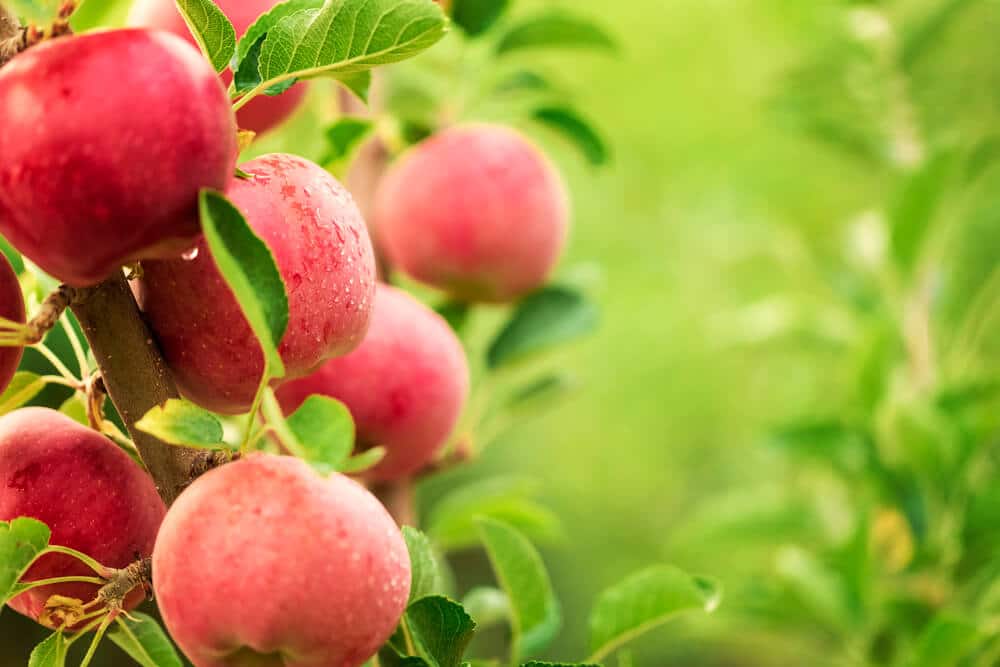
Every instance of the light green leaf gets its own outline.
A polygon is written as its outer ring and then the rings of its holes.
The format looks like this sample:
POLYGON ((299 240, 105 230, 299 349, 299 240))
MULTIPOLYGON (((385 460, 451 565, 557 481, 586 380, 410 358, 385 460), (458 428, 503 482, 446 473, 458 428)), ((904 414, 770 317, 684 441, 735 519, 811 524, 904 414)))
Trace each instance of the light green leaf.
POLYGON ((510 601, 511 608, 513 655, 523 657, 543 650, 556 635, 561 625, 561 614, 546 569, 538 552, 527 538, 504 523, 484 518, 478 521, 480 534, 498 581, 510 601))
POLYGON ((239 210, 221 194, 210 190, 202 190, 200 198, 200 208, 203 231, 215 263, 236 297, 242 311, 261 346, 266 362, 265 375, 274 379, 284 375, 284 367, 277 350, 288 323, 288 301, 285 286, 270 249, 252 230, 239 210))
POLYGON ((508 8, 511 0, 452 0, 452 21, 464 30, 470 36, 477 36, 485 32, 492 27, 508 8))
POLYGON ((411 566, 411 585, 409 599, 410 604, 422 598, 441 594, 444 590, 444 586, 436 555, 433 547, 427 536, 418 530, 409 526, 403 526, 402 531, 409 554, 411 566))
POLYGON ((258 65, 261 83, 236 105, 241 106, 249 96, 290 80, 329 76, 339 77, 409 58, 433 45, 444 35, 447 23, 441 7, 427 0, 329 0, 320 8, 300 11, 284 16, 268 30, 260 50, 258 65))
POLYGON ((29 658, 28 667, 64 667, 68 648, 66 640, 62 632, 56 632, 34 647, 29 658))
POLYGON ((947 193, 956 162, 952 153, 943 153, 932 157, 915 172, 906 176, 902 181, 893 196, 889 213, 891 251, 899 267, 906 273, 912 270, 919 259, 926 240, 930 237, 936 215, 947 193))
POLYGON ((6 389, 0 397, 0 415, 6 414, 22 406, 36 396, 45 387, 45 381, 37 374, 26 371, 17 371, 6 389))
POLYGON ((84 400, 77 392, 63 402, 59 409, 61 413, 69 417, 81 425, 88 426, 89 424, 86 405, 84 400))
POLYGON ((607 163, 609 159, 609 151, 604 141, 594 128, 586 120, 573 110, 566 107, 552 106, 545 106, 535 110, 533 114, 534 120, 557 132, 577 147, 590 163, 599 166, 607 163))
POLYGON ((353 418, 345 405, 335 399, 325 396, 313 395, 308 397, 296 411, 286 419, 287 423, 303 450, 300 454, 314 467, 323 472, 330 472, 336 470, 345 463, 354 445, 355 429, 353 418))
POLYGON ((276 4, 266 12, 260 15, 239 39, 236 50, 235 60, 237 64, 242 63, 255 43, 261 40, 280 20, 297 12, 309 9, 319 9, 323 4, 324 0, 287 0, 276 4))
POLYGON ((143 613, 130 612, 131 619, 121 615, 116 619, 117 627, 108 634, 109 638, 143 667, 182 667, 182 663, 172 643, 155 619, 143 613))
POLYGON ((371 71, 366 70, 361 72, 355 72, 343 74, 335 77, 338 81, 361 101, 367 104, 372 80, 371 71))
POLYGON ((604 29, 590 20, 559 9, 554 9, 525 19, 511 27, 498 42, 496 49, 498 54, 505 54, 515 50, 535 48, 593 48, 617 51, 617 44, 614 38, 604 29))
POLYGON ((155 437, 168 444, 215 449, 229 447, 223 441, 223 426, 215 415, 183 399, 170 399, 162 405, 154 406, 135 424, 138 429, 155 437))
POLYGON ((371 468, 378 464, 386 455, 386 449, 380 446, 368 449, 348 459, 338 467, 338 471, 347 474, 356 474, 362 472, 371 468))
POLYGON ((699 610, 707 612, 715 611, 721 597, 721 589, 718 583, 703 577, 692 576, 672 566, 662 565, 639 572, 603 592, 596 601, 590 617, 590 644, 593 655, 587 660, 597 662, 630 640, 666 622, 682 612, 699 610))
POLYGON ((565 374, 557 373, 552 373, 533 380, 516 390, 506 399, 504 407, 510 412, 516 415, 522 415, 536 413, 549 407, 572 391, 578 384, 573 378, 565 374))
POLYGON ((47 547, 51 534, 49 528, 43 523, 32 518, 22 517, 0 523, 0 609, 10 598, 15 590, 16 585, 38 555, 47 547))
POLYGON ((194 38, 217 72, 221 72, 229 66, 236 48, 236 37, 234 28, 228 18, 212 0, 175 0, 178 9, 194 38))
POLYGON ((561 286, 548 286, 526 297, 517 307, 509 320, 491 344, 487 354, 488 366, 493 369, 508 365, 584 335, 596 329, 599 319, 598 307, 580 292, 561 286))
POLYGON ((602 666, 592 663, 557 663, 534 661, 524 663, 519 667, 600 667, 602 666))
POLYGON ((350 116, 346 116, 339 119, 325 130, 325 135, 329 148, 321 163, 325 165, 334 164, 347 160, 361 143, 370 133, 373 127, 373 122, 369 119, 350 116))
POLYGON ((908 667, 953 667, 974 645, 979 636, 978 627, 970 620, 947 614, 942 614, 935 618, 924 631, 918 641, 913 659, 908 663, 908 667))
POLYGON ((400 637, 400 633, 407 633, 418 656, 424 660, 432 667, 459 667, 466 648, 473 636, 476 625, 460 604, 441 596, 423 597, 409 605, 404 615, 401 631, 391 641, 396 650, 405 654, 405 640, 400 637))
POLYGON ((501 521, 537 540, 551 541, 562 536, 562 531, 557 517, 550 510, 530 498, 538 491, 538 484, 532 480, 519 477, 500 477, 475 482, 459 488, 445 496, 434 505, 428 515, 426 523, 427 533, 440 548, 448 550, 460 549, 475 545, 480 540, 480 533, 477 523, 477 518, 484 517, 501 521))
POLYGON ((511 618, 511 612, 510 601, 506 594, 496 588, 489 586, 479 586, 470 590, 462 600, 462 605, 475 621, 480 629, 502 622, 509 622, 511 618))
POLYGON ((906 70, 912 69, 925 53, 930 52, 935 45, 939 43, 940 38, 945 32, 962 14, 965 9, 977 4, 975 0, 944 0, 932 5, 933 9, 925 19, 915 23, 913 29, 907 31, 903 39, 903 44, 900 62, 906 70))

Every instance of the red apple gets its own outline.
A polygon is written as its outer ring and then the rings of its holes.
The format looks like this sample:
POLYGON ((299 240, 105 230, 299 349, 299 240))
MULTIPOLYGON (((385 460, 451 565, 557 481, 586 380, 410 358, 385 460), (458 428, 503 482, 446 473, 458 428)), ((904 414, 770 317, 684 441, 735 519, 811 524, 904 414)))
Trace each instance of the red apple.
MULTIPOLYGON (((276 96, 258 96, 237 113, 239 127, 262 133, 280 124, 298 108, 304 99, 306 91, 304 84, 297 84, 283 94, 276 96)), ((136 0, 128 20, 130 25, 166 30, 182 37, 195 44, 193 37, 176 7, 174 0, 136 0)), ((258 17, 278 4, 278 0, 218 0, 216 3, 232 22, 238 37, 242 36, 258 17)), ((222 79, 227 87, 233 76, 227 69, 222 79)))
MULTIPOLYGON (((30 407, 17 410, 0 418, 0 521, 29 516, 46 523, 51 530, 51 543, 72 548, 91 556, 107 567, 123 568, 141 556, 151 556, 157 532, 166 510, 150 477, 123 451, 104 436, 51 409, 30 407)), ((8 604, 17 611, 36 620, 50 595, 61 595, 88 601, 94 598, 98 586, 84 583, 65 583, 32 589, 12 599, 8 604)), ((77 559, 62 554, 48 554, 37 560, 24 577, 25 581, 67 576, 96 576, 77 559)), ((137 589, 126 600, 127 609, 136 606, 143 598, 143 592, 137 589)))
POLYGON ((196 667, 357 667, 371 657, 393 632, 406 605, 410 586, 410 564, 405 542, 392 518, 373 495, 354 481, 337 473, 324 479, 298 458, 255 455, 207 472, 184 491, 169 511, 157 539, 153 557, 154 592, 169 633, 196 667))
MULTIPOLYGON (((293 155, 267 154, 240 167, 254 178, 233 180, 226 192, 272 251, 288 291, 290 319, 279 350, 290 379, 307 375, 329 358, 348 352, 359 344, 369 324, 375 287, 374 255, 364 222, 350 195, 332 176, 315 164, 293 155)), ((204 407, 223 414, 248 411, 263 372, 263 357, 258 344, 235 299, 213 261, 205 241, 200 242, 196 259, 143 262, 144 274, 136 294, 183 396, 204 407)))
POLYGON ((380 186, 375 205, 374 223, 380 244, 391 263, 413 278, 444 290, 462 300, 494 302, 511 301, 541 286, 550 274, 564 245, 568 223, 567 193, 558 174, 543 154, 521 135, 506 127, 480 124, 447 129, 414 147, 393 166, 380 186))
POLYGON ((311 394, 323 394, 344 402, 355 419, 359 447, 382 446, 387 450, 385 458, 366 474, 372 479, 383 481, 408 476, 426 466, 451 434, 462 411, 469 392, 469 369, 462 345, 443 318, 404 291, 381 284, 377 287, 372 325, 361 345, 353 353, 329 361, 317 372, 305 378, 287 383, 277 391, 284 412, 290 414, 311 394))
MULTIPOLYGON (((23 323, 26 317, 24 300, 17 275, 7 259, 0 253, 0 316, 14 322, 23 323)), ((22 357, 23 347, 19 346, 0 347, 0 392, 6 389, 14 375, 22 357)))
POLYGON ((21 53, 0 70, 0 232, 21 252, 59 280, 77 286, 94 285, 131 260, 178 255, 193 244, 200 231, 196 207, 200 188, 223 189, 231 177, 237 153, 235 122, 225 90, 204 57, 183 40, 166 33, 137 30, 115 30, 50 40, 21 53))

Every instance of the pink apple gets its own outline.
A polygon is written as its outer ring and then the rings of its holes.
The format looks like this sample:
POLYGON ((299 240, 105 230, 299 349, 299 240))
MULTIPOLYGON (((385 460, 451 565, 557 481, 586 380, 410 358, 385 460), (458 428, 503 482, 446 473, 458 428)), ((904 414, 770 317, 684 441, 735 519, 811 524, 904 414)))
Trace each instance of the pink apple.
MULTIPOLYGON (((303 102, 306 91, 304 84, 297 84, 283 94, 276 96, 259 96, 242 108, 237 115, 239 127, 261 133, 277 126, 290 116, 303 102)), ((166 30, 182 37, 195 44, 194 39, 176 7, 174 0, 138 0, 133 6, 129 19, 130 25, 166 30)), ((278 0, 219 0, 215 2, 233 23, 237 37, 241 37, 259 16, 278 4, 278 0)), ((228 86, 233 75, 227 70, 222 81, 228 86)))
POLYGON ((49 40, 20 54, 0 70, 0 231, 17 249, 57 279, 75 286, 94 285, 131 260, 180 255, 199 236, 197 201, 200 188, 222 189, 232 176, 237 150, 235 121, 224 88, 203 55, 182 40, 167 33, 138 30, 114 30, 49 40))
MULTIPOLYGON (((51 543, 72 548, 91 556, 107 567, 123 568, 141 556, 150 556, 165 509, 151 478, 124 452, 104 436, 51 409, 31 407, 17 410, 0 418, 0 521, 29 516, 46 523, 51 530, 51 543)), ((88 601, 95 597, 98 586, 84 583, 65 583, 32 589, 14 598, 9 605, 17 611, 36 620, 50 595, 61 595, 88 601)), ((23 580, 34 580, 68 576, 95 576, 92 570, 75 558, 59 554, 49 554, 41 557, 28 571, 23 580)), ((127 609, 135 606, 144 598, 141 590, 135 590, 127 600, 127 609)))
POLYGON ((206 473, 185 490, 168 512, 153 552, 154 592, 169 633, 196 667, 357 667, 371 657, 393 632, 406 605, 410 586, 410 565, 406 545, 397 526, 376 498, 356 482, 338 474, 323 478, 298 458, 254 455, 206 473))
POLYGON ((328 362, 317 372, 305 378, 287 383, 277 391, 284 412, 291 414, 310 394, 328 395, 345 403, 356 422, 358 444, 362 447, 383 446, 387 451, 385 458, 366 474, 372 479, 384 481, 411 475, 427 465, 452 432, 463 409, 469 390, 469 369, 462 345, 443 318, 405 292, 380 283, 376 291, 374 315, 367 336, 354 352, 328 362))
MULTIPOLYGON (((274 154, 261 157, 240 166, 254 178, 233 180, 226 193, 273 252, 288 292, 290 320, 279 350, 290 379, 307 375, 329 358, 349 352, 360 343, 369 325, 375 286, 374 255, 365 224, 349 193, 321 167, 292 155, 274 154)), ((141 305, 183 396, 204 407, 223 414, 248 411, 263 372, 263 357, 258 344, 235 299, 218 270, 204 241, 200 242, 196 259, 143 262, 144 275, 136 290, 141 305)))
POLYGON ((565 243, 568 221, 567 192, 557 172, 539 150, 514 130, 499 126, 480 124, 449 128, 414 147, 393 166, 380 187, 376 199, 374 221, 377 236, 391 263, 416 280, 441 288, 457 298, 470 301, 509 302, 543 285, 553 268, 565 243))
MULTIPOLYGON (((24 301, 18 278, 6 257, 0 255, 0 316, 14 322, 24 323, 26 317, 24 301)), ((6 389, 14 375, 22 357, 23 347, 19 346, 13 347, 0 347, 0 392, 6 389)))

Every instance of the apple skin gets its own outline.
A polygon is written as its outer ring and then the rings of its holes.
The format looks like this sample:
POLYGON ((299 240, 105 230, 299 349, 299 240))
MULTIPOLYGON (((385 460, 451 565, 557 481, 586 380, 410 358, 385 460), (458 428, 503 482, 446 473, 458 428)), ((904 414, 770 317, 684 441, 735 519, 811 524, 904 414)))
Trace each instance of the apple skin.
MULTIPOLYGON (((254 179, 233 179, 226 194, 246 217, 249 224, 272 250, 289 297, 289 324, 279 348, 289 379, 307 375, 329 358, 349 352, 361 342, 370 322, 375 286, 375 260, 366 225, 348 192, 322 168, 298 156, 271 153, 241 165, 254 179)), ((263 356, 256 338, 202 240, 196 258, 143 262, 143 277, 135 287, 136 295, 183 396, 207 409, 226 414, 248 412, 264 369, 263 356)))
MULTIPOLYGON (((47 408, 29 407, 14 411, 0 418, 0 521, 24 516, 35 518, 47 524, 51 530, 51 544, 69 547, 89 555, 107 567, 123 568, 141 556, 151 556, 158 529, 167 511, 151 479, 127 454, 105 437, 62 414, 47 408)), ((36 621, 49 596, 57 594, 88 601, 96 595, 99 586, 83 583, 65 583, 32 589, 12 599, 8 606, 36 621)), ((96 576, 89 568, 75 558, 60 554, 47 554, 36 561, 24 576, 24 580, 69 576, 96 576)), ((126 598, 126 609, 135 608, 145 595, 137 589, 126 598)))
POLYGON ((324 478, 299 459, 258 453, 208 472, 186 489, 170 509, 158 536, 153 556, 153 587, 163 619, 172 637, 196 667, 356 667, 372 656, 394 631, 408 599, 411 578, 409 556, 400 531, 380 502, 360 484, 338 473, 324 478))
MULTIPOLYGON (((258 96, 237 112, 238 123, 241 128, 263 133, 279 125, 296 111, 303 101, 307 90, 305 84, 297 84, 279 96, 258 96)), ((184 38, 192 44, 197 44, 176 7, 174 0, 137 0, 130 13, 128 23, 136 26, 166 30, 184 38)), ((237 38, 241 37, 259 16, 278 4, 278 0, 219 0, 217 4, 234 26, 237 38)), ((233 74, 228 70, 223 75, 223 82, 228 87, 233 74)))
POLYGON ((0 70, 0 231, 16 248, 50 274, 73 286, 89 286, 101 281, 125 263, 142 258, 179 256, 200 234, 197 203, 200 188, 223 189, 232 175, 238 149, 235 120, 223 86, 203 56, 183 40, 167 33, 142 30, 112 30, 50 40, 21 53, 0 70))
MULTIPOLYGON (((24 300, 17 275, 6 257, 0 254, 0 317, 16 322, 24 323, 26 317, 24 300)), ((5 390, 16 372, 23 354, 23 347, 19 346, 13 347, 0 347, 0 392, 5 390)))
POLYGON ((469 368, 461 343, 443 318, 402 290, 379 283, 376 291, 374 315, 368 333, 359 347, 348 355, 328 361, 315 374, 285 384, 278 389, 277 396, 285 413, 290 415, 309 395, 322 394, 343 401, 355 419, 359 447, 384 446, 387 455, 374 467, 365 473, 366 478, 376 481, 390 481, 411 475, 428 464, 452 432, 463 410, 469 391, 469 368))
POLYGON ((462 301, 509 302, 543 285, 558 259, 566 239, 568 223, 568 198, 561 178, 543 154, 518 132, 501 126, 476 124, 447 129, 412 148, 389 171, 377 193, 374 218, 377 236, 391 263, 416 280, 444 290, 462 301))

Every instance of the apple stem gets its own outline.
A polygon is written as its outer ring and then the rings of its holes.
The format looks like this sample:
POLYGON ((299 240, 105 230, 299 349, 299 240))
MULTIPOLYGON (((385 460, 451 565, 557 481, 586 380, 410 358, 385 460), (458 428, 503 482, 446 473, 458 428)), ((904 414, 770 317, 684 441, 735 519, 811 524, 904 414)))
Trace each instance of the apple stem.
POLYGON ((118 274, 91 288, 76 289, 70 306, 82 328, 99 367, 106 391, 117 409, 164 502, 169 506, 187 485, 202 464, 199 460, 200 450, 170 445, 136 428, 135 424, 151 408, 179 395, 161 353, 141 315, 124 275, 118 274))

